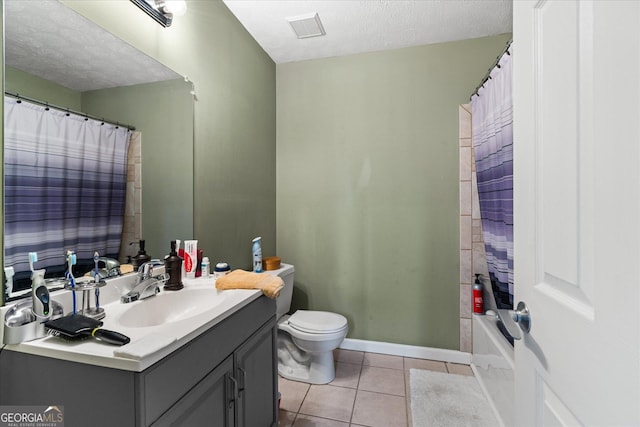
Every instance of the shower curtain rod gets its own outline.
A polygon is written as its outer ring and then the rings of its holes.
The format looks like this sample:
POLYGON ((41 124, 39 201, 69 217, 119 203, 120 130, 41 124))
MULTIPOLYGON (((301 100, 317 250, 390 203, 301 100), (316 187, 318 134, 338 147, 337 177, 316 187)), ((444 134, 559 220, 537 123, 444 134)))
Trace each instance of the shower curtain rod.
POLYGON ((509 49, 514 39, 510 39, 506 45, 498 56, 493 64, 482 79, 479 85, 475 89, 469 97, 470 101, 474 95, 479 96, 478 92, 480 88, 484 86, 484 85, 490 78, 491 73, 495 67, 500 67, 499 62, 505 53, 510 55, 509 49))
POLYGON ((72 110, 66 107, 62 107, 32 98, 15 93, 16 94, 6 91, 5 90, 5 95, 15 98, 19 100, 23 100, 49 108, 51 108, 67 113, 67 115, 72 114, 80 116, 85 117, 85 119, 91 119, 110 124, 114 125, 117 127, 122 127, 126 128, 131 131, 135 131, 135 127, 131 125, 126 124, 112 121, 85 113, 72 110))

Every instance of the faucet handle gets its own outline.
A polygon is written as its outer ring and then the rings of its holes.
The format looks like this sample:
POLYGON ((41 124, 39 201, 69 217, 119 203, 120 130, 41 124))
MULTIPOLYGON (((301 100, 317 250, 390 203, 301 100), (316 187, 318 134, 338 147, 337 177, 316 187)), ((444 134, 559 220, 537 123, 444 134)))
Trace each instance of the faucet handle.
POLYGON ((153 270, 153 263, 151 262, 146 262, 139 266, 138 271, 138 275, 143 278, 147 278, 151 277, 153 270))

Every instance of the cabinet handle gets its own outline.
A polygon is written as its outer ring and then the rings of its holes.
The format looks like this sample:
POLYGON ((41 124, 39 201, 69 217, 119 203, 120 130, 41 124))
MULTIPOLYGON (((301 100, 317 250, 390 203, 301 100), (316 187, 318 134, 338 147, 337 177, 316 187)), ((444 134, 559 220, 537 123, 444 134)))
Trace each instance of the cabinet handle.
POLYGON ((236 379, 234 377, 230 376, 229 375, 229 379, 232 381, 233 385, 233 391, 232 396, 234 397, 230 400, 232 401, 236 401, 238 398, 238 383, 236 379))
POLYGON ((245 390, 246 378, 246 371, 242 368, 239 367, 238 370, 240 371, 241 375, 241 385, 239 389, 240 394, 241 393, 245 390))

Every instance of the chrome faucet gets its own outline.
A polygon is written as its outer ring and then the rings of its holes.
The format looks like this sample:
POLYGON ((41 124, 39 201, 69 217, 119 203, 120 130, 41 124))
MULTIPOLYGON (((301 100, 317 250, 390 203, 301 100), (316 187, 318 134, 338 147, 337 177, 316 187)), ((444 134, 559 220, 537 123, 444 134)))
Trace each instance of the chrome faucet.
POLYGON ((153 267, 151 262, 148 262, 141 265, 138 270, 136 282, 132 290, 121 297, 121 303, 127 303, 148 298, 154 296, 160 292, 160 286, 164 284, 168 279, 168 274, 161 274, 157 276, 152 276, 153 267))
POLYGON ((121 297, 121 303, 128 303, 143 299, 145 299, 155 295, 160 292, 159 283, 160 283, 157 279, 153 278, 149 278, 144 280, 136 285, 133 289, 126 294, 121 297))
POLYGON ((153 263, 151 262, 146 262, 139 266, 137 273, 138 274, 137 283, 139 283, 144 280, 152 277, 153 267, 153 263))
POLYGON ((115 277, 121 275, 120 264, 118 260, 112 258, 104 257, 98 257, 97 261, 104 264, 104 268, 99 269, 100 278, 104 279, 110 277, 115 277))

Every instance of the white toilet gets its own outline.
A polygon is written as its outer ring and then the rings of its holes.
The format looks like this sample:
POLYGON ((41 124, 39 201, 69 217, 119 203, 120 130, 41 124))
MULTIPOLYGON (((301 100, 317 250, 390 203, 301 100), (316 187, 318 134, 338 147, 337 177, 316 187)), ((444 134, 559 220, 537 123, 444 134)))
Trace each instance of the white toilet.
POLYGON ((333 350, 338 347, 346 336, 348 331, 347 319, 343 316, 335 313, 320 311, 298 310, 292 315, 286 315, 290 309, 293 290, 294 274, 294 265, 281 264, 281 269, 266 271, 267 273, 281 277, 284 282, 284 287, 276 301, 277 305, 278 339, 278 371, 281 376, 288 379, 314 384, 325 384, 331 382, 335 377, 333 350))

